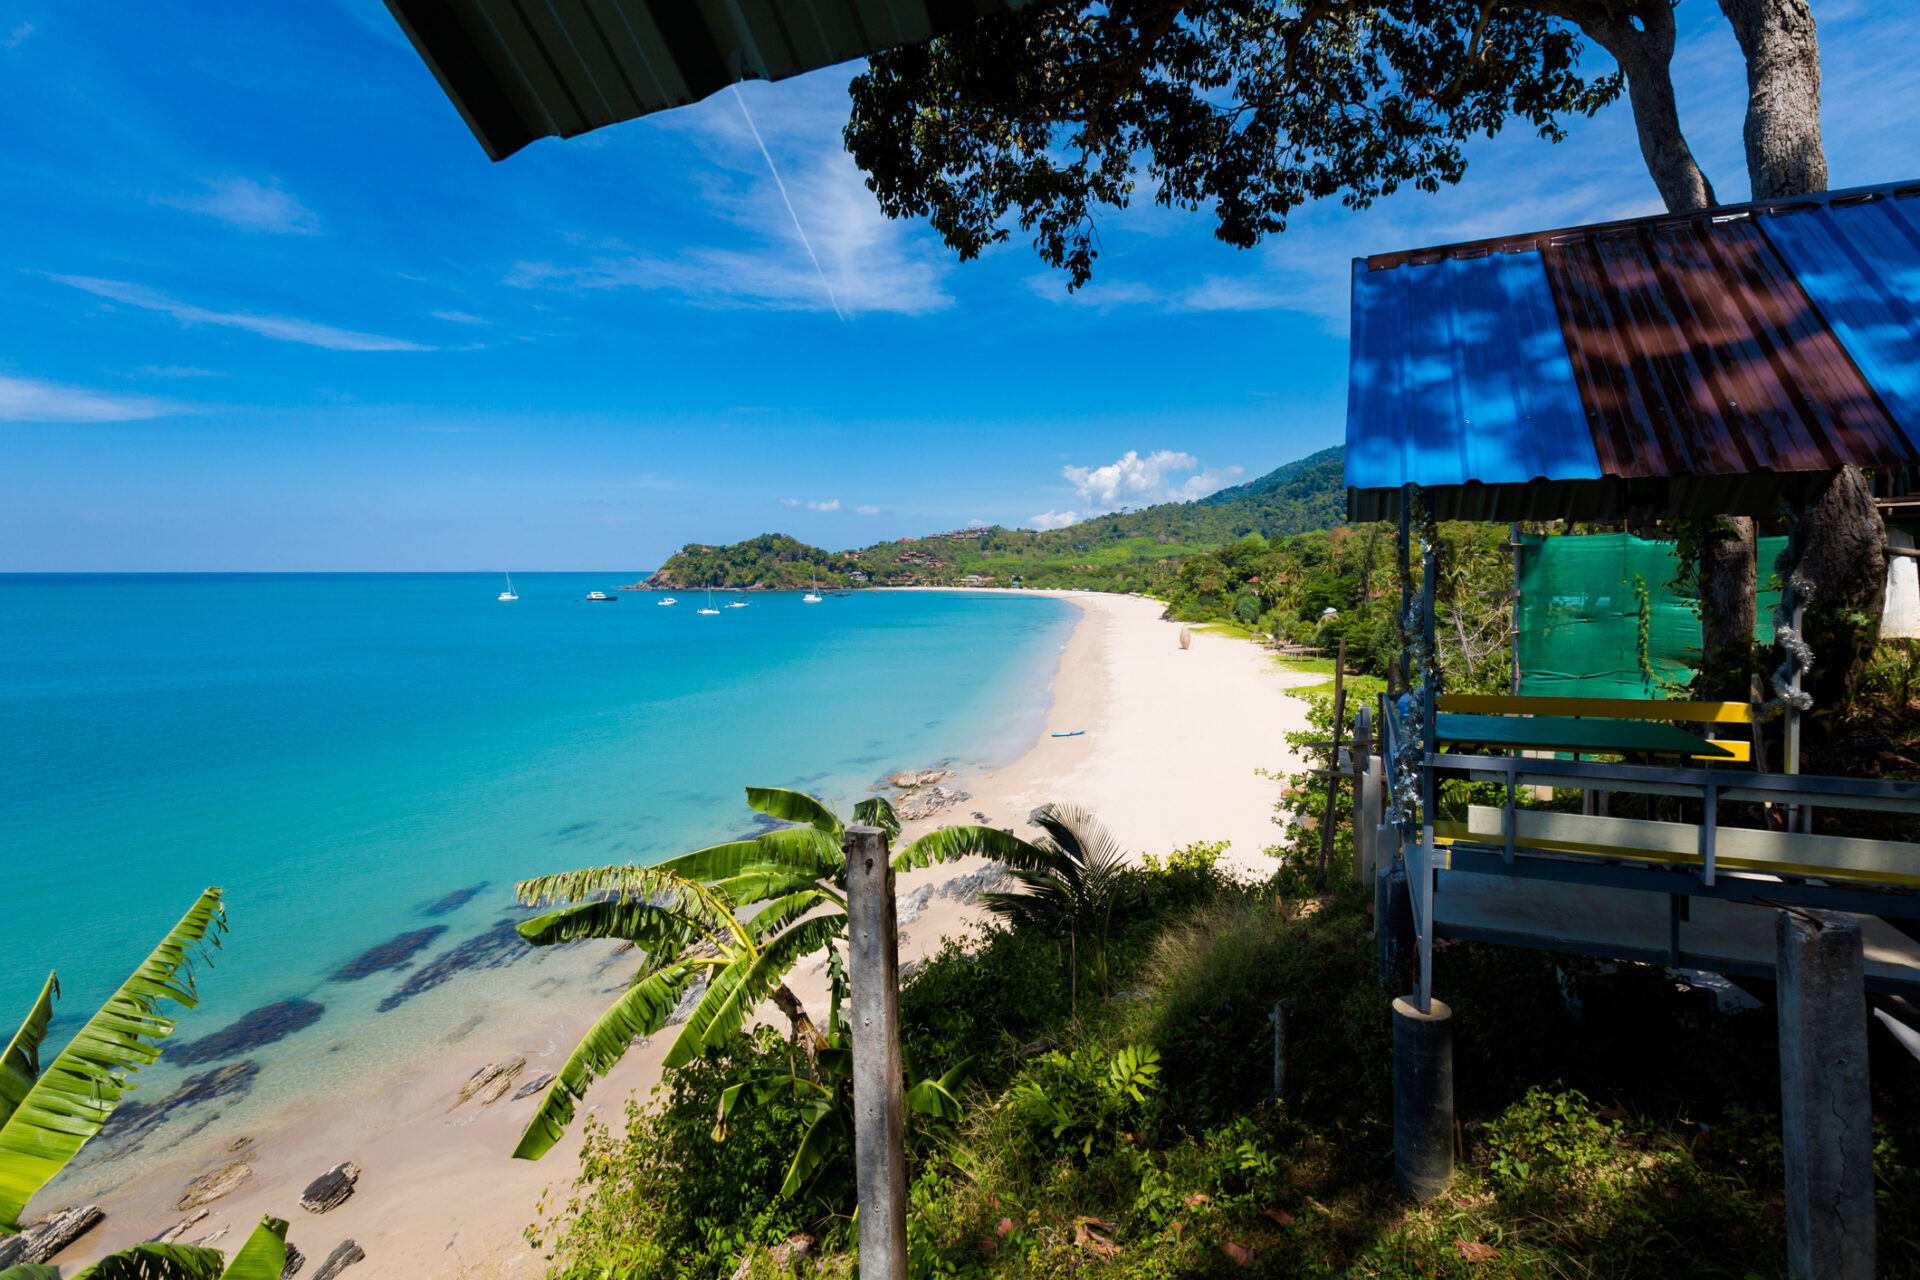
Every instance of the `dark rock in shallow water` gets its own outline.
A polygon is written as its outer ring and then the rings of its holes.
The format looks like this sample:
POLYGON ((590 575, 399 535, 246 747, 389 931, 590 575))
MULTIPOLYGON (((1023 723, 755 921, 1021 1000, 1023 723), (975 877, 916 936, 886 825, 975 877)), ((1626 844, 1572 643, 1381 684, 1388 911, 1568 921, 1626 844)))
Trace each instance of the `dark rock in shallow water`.
POLYGON ((416 909, 418 914, 424 917, 435 917, 447 915, 463 906, 488 887, 490 882, 484 881, 477 884, 451 892, 416 909))
POLYGON ((421 967, 393 994, 382 1000, 377 1007, 382 1012, 390 1011, 410 999, 444 983, 463 971, 475 969, 504 967, 526 956, 532 949, 516 931, 517 920, 510 917, 499 921, 487 931, 455 946, 421 967))
POLYGON ((315 1275, 313 1280, 332 1280, 349 1266, 363 1260, 366 1255, 353 1239, 349 1238, 345 1240, 332 1251, 315 1275))
POLYGON ((325 1006, 313 1001, 297 998, 280 1001, 255 1009, 227 1027, 199 1040, 166 1049, 166 1060, 178 1065, 191 1065, 234 1057, 301 1031, 318 1021, 325 1011, 325 1006))
POLYGON ((50 1258, 99 1223, 105 1215, 98 1205, 89 1205, 57 1211, 24 1228, 20 1233, 0 1238, 0 1269, 26 1264, 44 1264, 50 1258))
POLYGON ((114 1149, 119 1155, 131 1150, 176 1113, 224 1097, 244 1095, 251 1087, 260 1070, 256 1062, 247 1061, 228 1065, 189 1078, 164 1098, 152 1103, 135 1101, 121 1104, 109 1119, 100 1136, 100 1150, 114 1149))
POLYGON ((369 949, 333 973, 332 980, 342 982, 359 980, 377 973, 402 967, 409 963, 416 954, 430 945, 447 930, 447 926, 432 926, 427 928, 400 934, 386 942, 369 949))
POLYGON ((317 1214, 325 1213, 343 1203, 352 1195, 361 1171, 357 1164, 346 1162, 336 1166, 313 1181, 306 1187, 300 1198, 301 1207, 317 1214))

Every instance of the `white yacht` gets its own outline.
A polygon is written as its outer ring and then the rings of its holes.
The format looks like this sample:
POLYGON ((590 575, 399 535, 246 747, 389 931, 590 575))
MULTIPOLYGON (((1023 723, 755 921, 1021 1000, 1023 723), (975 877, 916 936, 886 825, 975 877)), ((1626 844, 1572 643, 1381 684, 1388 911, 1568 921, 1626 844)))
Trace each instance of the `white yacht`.
POLYGON ((586 600, 590 602, 616 602, 615 598, 602 591, 596 590, 587 593, 586 600))
POLYGON ((667 596, 655 602, 659 606, 671 606, 678 603, 676 598, 672 596, 667 596))
POLYGON ((817 603, 822 602, 823 598, 818 594, 817 573, 813 577, 813 583, 812 588, 808 593, 803 596, 803 603, 817 603))
POLYGON ((729 608, 741 608, 748 607, 749 602, 743 599, 736 599, 729 602, 726 607, 729 608))
POLYGON ((519 598, 514 589, 509 571, 506 575, 507 583, 507 588, 498 595, 498 600, 503 601, 517 601, 519 598))

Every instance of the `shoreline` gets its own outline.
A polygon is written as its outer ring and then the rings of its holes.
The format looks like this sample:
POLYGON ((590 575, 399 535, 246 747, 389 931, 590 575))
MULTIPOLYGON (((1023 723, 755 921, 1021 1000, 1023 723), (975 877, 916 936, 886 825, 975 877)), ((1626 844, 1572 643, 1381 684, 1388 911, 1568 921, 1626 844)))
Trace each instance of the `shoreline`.
MULTIPOLYGON (((558 1064, 632 970, 608 943, 570 947, 490 980, 519 992, 483 995, 465 982, 433 994, 473 1012, 456 1043, 436 1042, 395 1063, 248 1121, 245 1156, 253 1173, 180 1238, 190 1243, 225 1228, 218 1244, 236 1244, 263 1213, 290 1219, 289 1237, 310 1257, 324 1257, 343 1237, 356 1239, 380 1273, 454 1277, 539 1275, 545 1264, 520 1238, 545 1190, 565 1191, 576 1170, 586 1114, 611 1121, 657 1082, 668 1033, 635 1048, 594 1086, 566 1138, 540 1163, 514 1161, 508 1156, 534 1103, 512 1094, 558 1064), (364 1170, 353 1198, 321 1218, 297 1208, 305 1183, 348 1159, 364 1170), (482 1066, 519 1058, 527 1064, 505 1096, 490 1105, 455 1103, 460 1087, 482 1066)), ((944 784, 968 798, 903 828, 903 842, 941 825, 974 822, 1023 830, 1027 812, 1050 799, 1081 803, 1101 816, 1135 857, 1203 839, 1230 839, 1228 863, 1244 873, 1262 870, 1264 845, 1279 838, 1269 816, 1280 785, 1253 772, 1287 762, 1279 733, 1304 725, 1304 704, 1284 696, 1292 681, 1252 645, 1199 633, 1188 652, 1176 647, 1177 624, 1160 622, 1157 600, 1082 592, 1032 591, 1074 603, 1081 611, 1055 663, 1043 708, 1038 736, 1004 765, 960 771, 944 784)), ((231 1132, 202 1135, 195 1128, 162 1158, 96 1198, 109 1217, 54 1261, 70 1267, 155 1235, 183 1220, 173 1203, 189 1179, 234 1159, 231 1132)), ((901 965, 932 954, 983 916, 939 889, 985 864, 971 858, 901 877, 897 891, 924 904, 902 920, 901 965)), ((800 964, 788 982, 807 1007, 825 1006, 825 965, 817 960, 800 964)), ((445 1022, 460 1010, 421 1009, 445 1022)), ((784 1026, 768 1006, 755 1015, 784 1026)), ((988 588, 895 588, 963 592, 988 588)))

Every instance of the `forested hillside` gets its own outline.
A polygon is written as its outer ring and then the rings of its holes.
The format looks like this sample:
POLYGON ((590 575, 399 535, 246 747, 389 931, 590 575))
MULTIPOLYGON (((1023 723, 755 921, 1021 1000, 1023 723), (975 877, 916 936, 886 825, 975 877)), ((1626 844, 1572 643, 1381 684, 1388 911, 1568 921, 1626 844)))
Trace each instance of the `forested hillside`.
POLYGON ((1339 526, 1344 521, 1343 448, 1335 446, 1286 465, 1255 480, 1191 503, 1169 503, 1099 516, 1059 530, 1030 530, 999 527, 957 530, 876 544, 857 551, 829 552, 781 534, 768 534, 729 546, 687 545, 647 582, 660 589, 793 589, 807 586, 816 572, 822 586, 949 584, 971 577, 1009 586, 1017 576, 1025 586, 1166 592, 1175 585, 1180 560, 1252 537, 1268 539, 1339 526))

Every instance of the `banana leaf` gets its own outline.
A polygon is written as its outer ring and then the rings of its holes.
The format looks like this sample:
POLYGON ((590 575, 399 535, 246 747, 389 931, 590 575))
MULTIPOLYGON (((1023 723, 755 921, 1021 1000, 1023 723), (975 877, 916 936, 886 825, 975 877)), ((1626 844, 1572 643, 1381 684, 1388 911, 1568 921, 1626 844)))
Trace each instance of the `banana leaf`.
POLYGON ((712 888, 723 893, 738 906, 744 907, 818 887, 818 879, 810 874, 800 874, 788 868, 763 865, 736 876, 713 882, 712 888))
POLYGON ((573 1117, 576 1102, 582 1099, 594 1079, 612 1069, 636 1038, 652 1035, 662 1027, 704 962, 690 958, 669 965, 633 984, 601 1015, 576 1046, 541 1099, 512 1156, 536 1161, 557 1143, 573 1117))
POLYGON ((894 859, 893 867, 897 874, 976 855, 983 856, 1015 869, 1050 867, 1052 859, 1046 850, 997 828, 969 825, 944 827, 928 833, 913 842, 894 859))
POLYGON ((46 1264, 19 1264, 0 1271, 0 1280, 61 1280, 59 1267, 46 1264))
POLYGON ((73 1280, 221 1280, 225 1261, 224 1255, 217 1249, 186 1245, 147 1243, 134 1246, 103 1258, 78 1273, 73 1280))
POLYGON ((287 1221, 264 1215, 260 1222, 222 1273, 222 1280, 278 1280, 286 1262, 286 1243, 287 1221))
POLYGON ((858 802, 854 808, 855 822, 861 825, 876 826, 885 831, 890 840, 897 838, 901 829, 901 823, 891 803, 884 796, 876 796, 858 802))
POLYGON ((840 835, 808 827, 791 827, 765 833, 756 839, 766 863, 790 868, 797 872, 812 875, 818 878, 837 878, 844 874, 845 858, 840 835))
POLYGON ((838 937, 846 925, 846 915, 835 913, 806 920, 781 933, 757 952, 744 952, 714 978, 707 993, 662 1061, 667 1070, 685 1065, 708 1048, 716 1047, 736 1035, 753 1007, 769 997, 797 961, 838 937))
POLYGON ((646 902, 601 900, 561 908, 518 924, 516 931, 533 947, 549 946, 581 939, 619 938, 630 942, 649 954, 671 958, 688 946, 709 936, 681 913, 646 902))
POLYGON ((128 1077, 160 1056, 159 1042, 172 1033, 175 1023, 155 1012, 158 1000, 167 998, 191 1009, 197 1002, 190 975, 183 975, 193 947, 224 927, 221 889, 208 888, 147 958, 40 1075, 0 1127, 0 1231, 18 1232, 20 1215, 29 1199, 70 1161, 90 1138, 97 1134, 129 1088, 128 1077))
POLYGON ((977 1056, 971 1056, 958 1063, 939 1079, 923 1078, 904 1092, 905 1105, 915 1110, 957 1123, 961 1117, 962 1108, 954 1091, 970 1075, 977 1060, 977 1056))
POLYGON ((755 944, 763 944, 769 936, 776 934, 790 923, 822 903, 831 900, 826 893, 814 887, 810 881, 805 888, 767 903, 765 907, 743 924, 755 944))
POLYGON ((843 828, 839 818, 818 800, 801 792, 779 788, 747 787, 746 798, 750 808, 779 820, 806 824, 822 832, 837 836, 843 828))
POLYGON ((808 1176, 832 1153, 836 1145, 846 1143, 850 1138, 847 1126, 838 1109, 830 1106, 822 1110, 808 1130, 793 1158, 780 1190, 782 1198, 790 1197, 798 1192, 808 1176))
POLYGON ((726 879, 768 862, 768 855, 756 839, 730 842, 697 850, 655 864, 655 869, 701 881, 712 882, 726 879))
POLYGON ((30 1090, 40 1074, 39 1051, 52 1015, 53 1004, 59 993, 57 976, 51 973, 25 1019, 0 1059, 0 1126, 4 1125, 30 1090))
POLYGON ((714 938, 743 936, 733 913, 734 904, 699 880, 660 868, 626 864, 556 874, 517 883, 516 892, 520 902, 531 907, 556 903, 582 903, 612 895, 616 901, 646 903, 683 915, 714 938))

